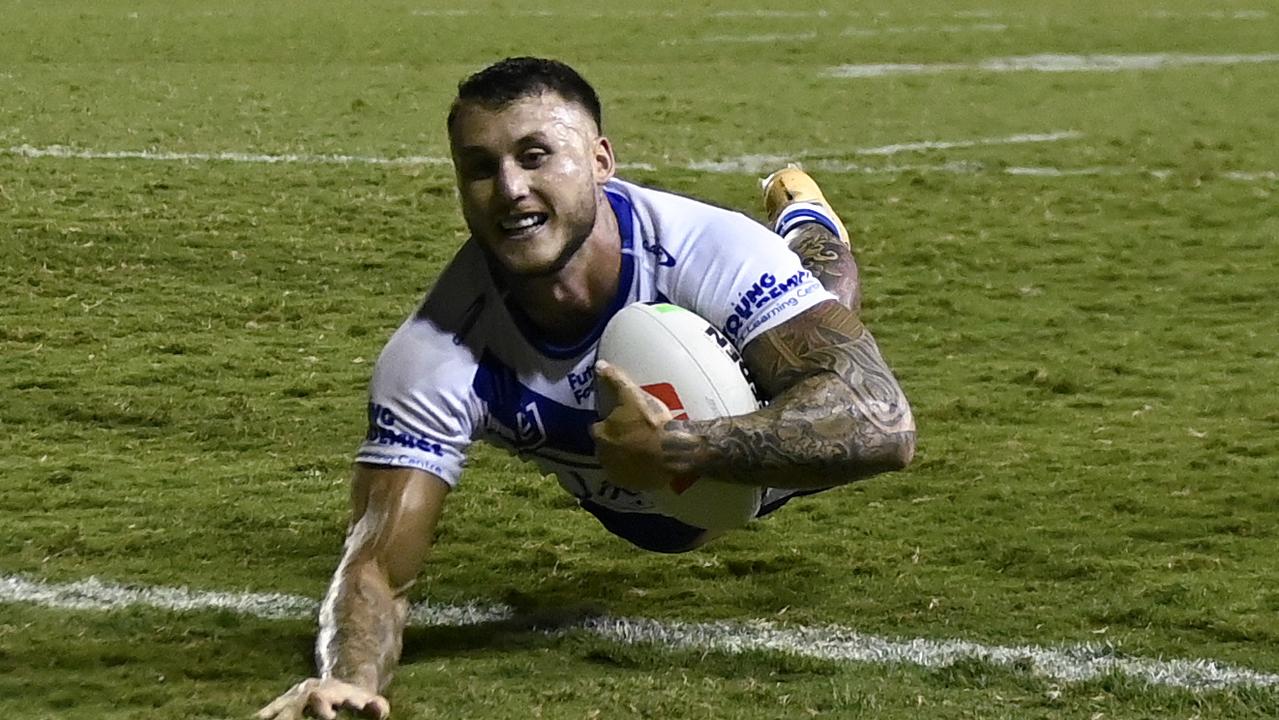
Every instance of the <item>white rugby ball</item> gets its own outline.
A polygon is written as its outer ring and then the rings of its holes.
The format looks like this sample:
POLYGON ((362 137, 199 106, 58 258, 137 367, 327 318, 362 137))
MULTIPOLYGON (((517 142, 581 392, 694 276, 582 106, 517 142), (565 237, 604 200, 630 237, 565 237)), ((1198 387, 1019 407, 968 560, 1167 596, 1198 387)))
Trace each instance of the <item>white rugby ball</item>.
MULTIPOLYGON (((675 305, 634 303, 619 311, 605 327, 598 346, 598 357, 624 371, 631 379, 669 407, 681 419, 703 420, 749 413, 761 406, 737 349, 701 316, 675 305)), ((756 515, 763 495, 760 487, 721 481, 712 478, 682 477, 651 493, 658 512, 695 526, 711 530, 722 530, 740 527, 756 515)), ((597 410, 605 418, 617 402, 604 384, 598 383, 597 410)))

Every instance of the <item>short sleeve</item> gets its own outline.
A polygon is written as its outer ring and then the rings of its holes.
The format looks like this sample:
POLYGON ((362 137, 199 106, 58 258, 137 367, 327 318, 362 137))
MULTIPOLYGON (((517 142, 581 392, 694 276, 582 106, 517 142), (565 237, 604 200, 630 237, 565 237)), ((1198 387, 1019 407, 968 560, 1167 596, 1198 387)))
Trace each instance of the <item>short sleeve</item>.
POLYGON ((438 476, 451 486, 456 486, 463 469, 466 452, 481 421, 472 386, 476 368, 474 357, 465 345, 453 342, 453 333, 443 329, 429 317, 429 299, 427 305, 401 326, 381 353, 370 382, 367 433, 356 455, 357 462, 383 466, 417 468, 438 476))
POLYGON ((481 255, 469 244, 463 247, 436 280, 421 307, 396 330, 378 358, 368 390, 368 432, 356 455, 356 462, 378 466, 416 468, 435 475, 454 488, 462 476, 467 450, 485 425, 485 412, 473 388, 478 365, 476 348, 464 340, 471 337, 487 303, 481 255))
POLYGON ((799 258, 778 235, 746 216, 717 208, 714 213, 707 214, 689 239, 682 268, 673 278, 673 284, 667 293, 673 302, 696 312, 717 327, 740 349, 764 332, 779 325, 822 302, 836 299, 802 264, 799 258))

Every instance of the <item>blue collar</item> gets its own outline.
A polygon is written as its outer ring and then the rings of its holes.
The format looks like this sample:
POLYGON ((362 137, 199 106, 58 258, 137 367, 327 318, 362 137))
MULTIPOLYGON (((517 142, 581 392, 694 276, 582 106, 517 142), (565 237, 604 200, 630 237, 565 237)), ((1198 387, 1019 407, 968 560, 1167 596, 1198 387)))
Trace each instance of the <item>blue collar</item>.
POLYGON ((579 356, 597 342, 609 320, 627 304, 635 272, 635 260, 631 251, 633 246, 633 207, 627 198, 620 194, 606 189, 605 193, 618 224, 621 246, 621 264, 619 282, 615 296, 594 327, 584 337, 570 345, 556 345, 544 339, 537 328, 522 310, 510 302, 508 297, 505 304, 517 327, 528 343, 544 355, 553 359, 569 359, 579 356))

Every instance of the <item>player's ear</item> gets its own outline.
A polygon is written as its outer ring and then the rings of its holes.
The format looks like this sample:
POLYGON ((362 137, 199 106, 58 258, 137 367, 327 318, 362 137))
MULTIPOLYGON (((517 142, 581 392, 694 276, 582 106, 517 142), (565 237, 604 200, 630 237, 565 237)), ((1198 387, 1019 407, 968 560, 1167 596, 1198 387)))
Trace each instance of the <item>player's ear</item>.
POLYGON ((593 149, 594 172, 596 183, 602 184, 615 176, 616 168, 616 162, 610 141, 602 135, 595 139, 593 149))

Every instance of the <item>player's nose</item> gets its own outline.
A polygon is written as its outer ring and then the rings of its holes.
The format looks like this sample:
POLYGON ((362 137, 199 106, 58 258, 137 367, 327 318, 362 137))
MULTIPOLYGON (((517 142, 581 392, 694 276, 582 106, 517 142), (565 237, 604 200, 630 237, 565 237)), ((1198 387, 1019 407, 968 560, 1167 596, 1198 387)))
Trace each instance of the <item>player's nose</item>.
POLYGON ((497 190, 503 198, 509 201, 515 201, 521 199, 529 193, 529 184, 528 171, 512 160, 508 160, 500 164, 497 173, 496 180, 497 190))

